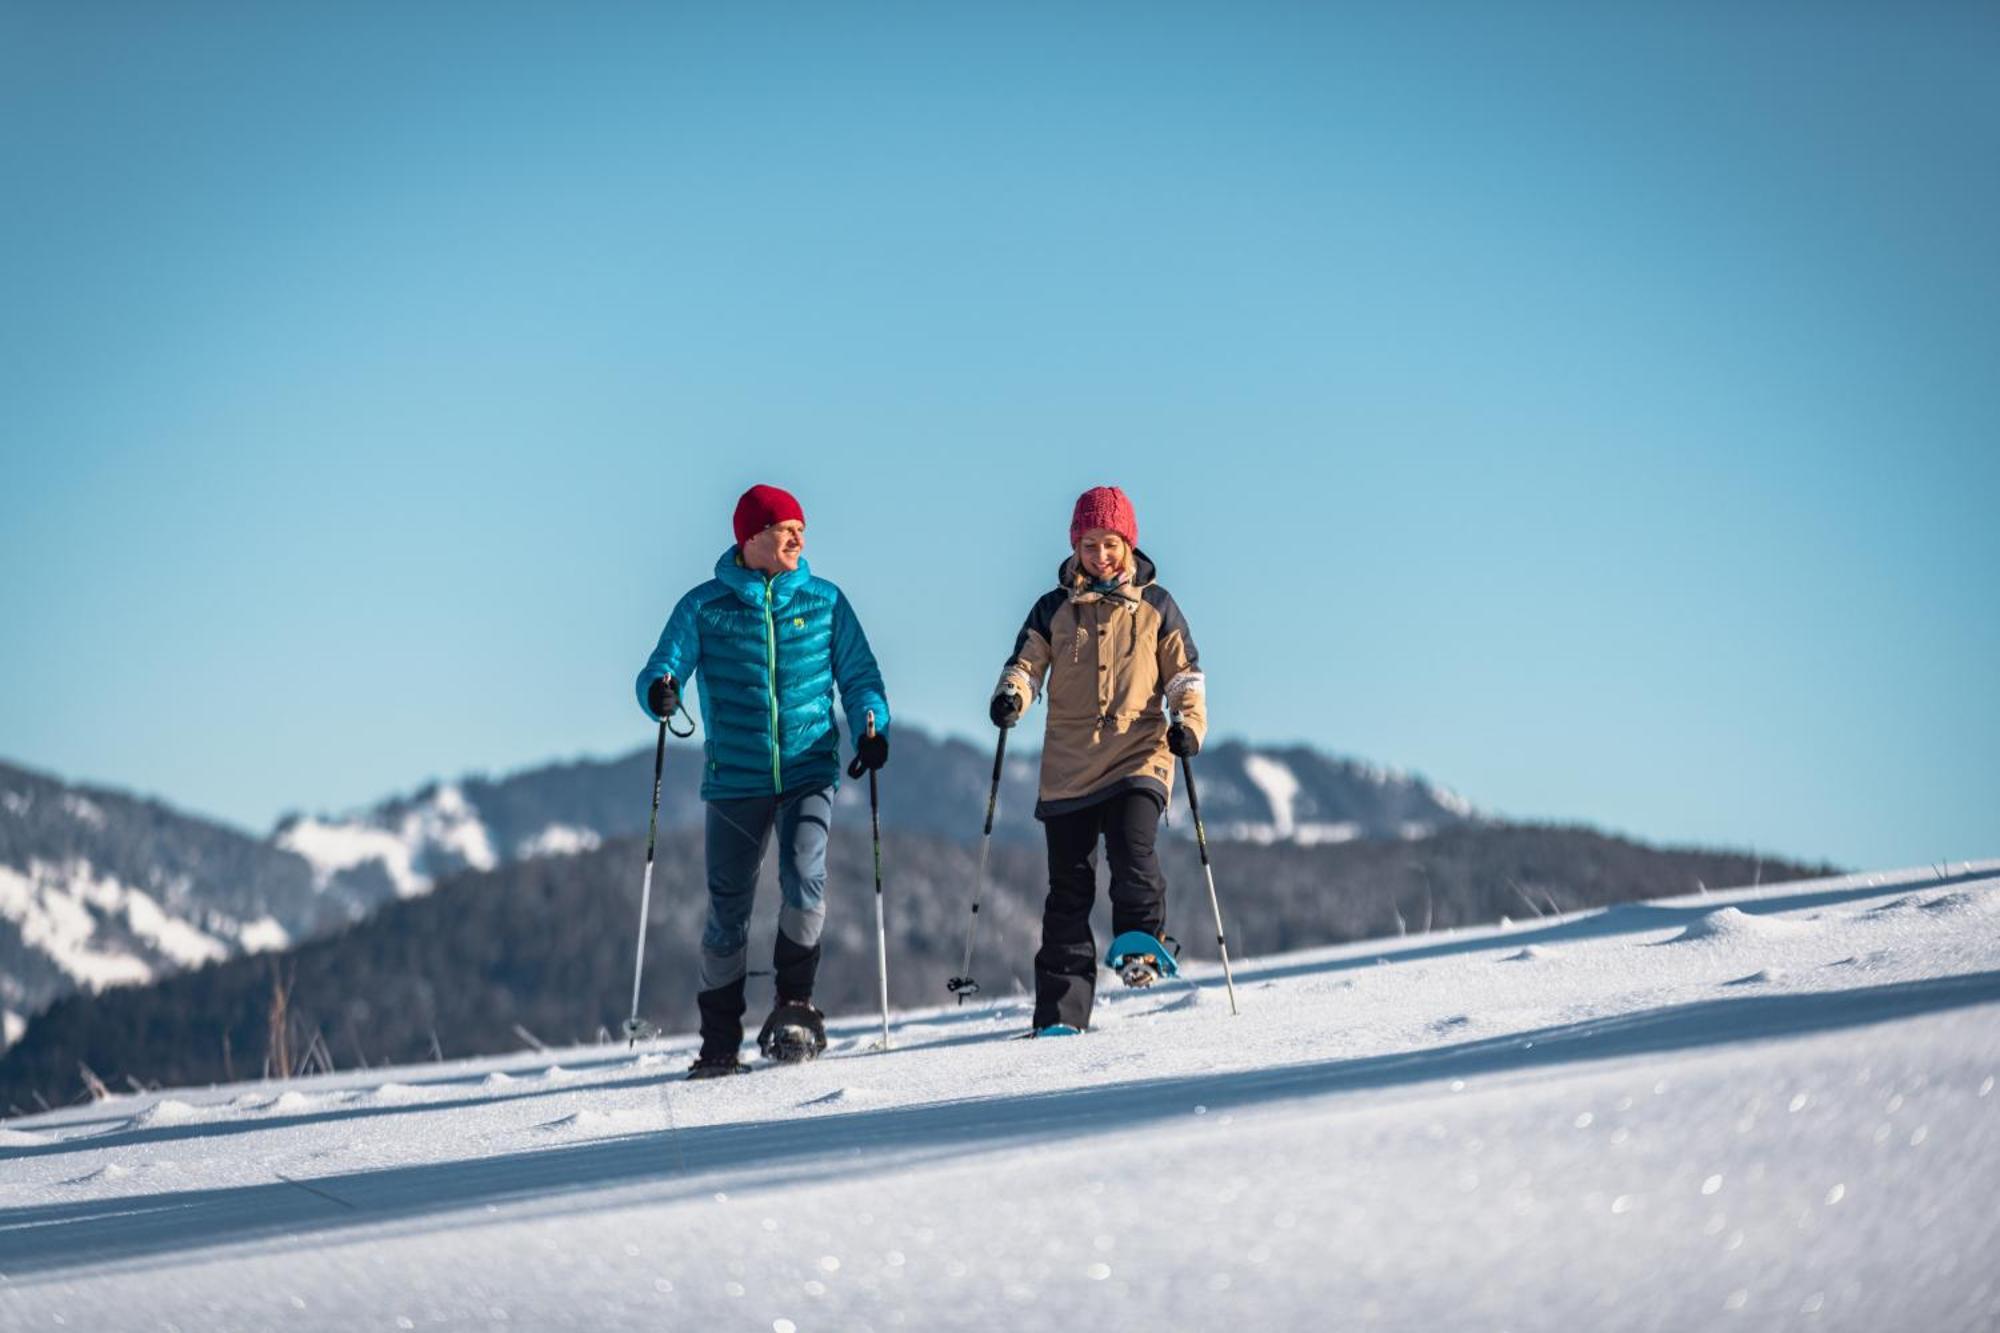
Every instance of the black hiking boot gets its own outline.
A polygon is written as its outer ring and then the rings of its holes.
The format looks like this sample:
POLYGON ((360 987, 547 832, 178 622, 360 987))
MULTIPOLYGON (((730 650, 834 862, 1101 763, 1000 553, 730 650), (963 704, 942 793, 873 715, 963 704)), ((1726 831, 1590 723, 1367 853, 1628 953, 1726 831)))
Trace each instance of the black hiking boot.
POLYGON ((766 1058, 783 1063, 797 1063, 812 1059, 825 1050, 827 1045, 822 1012, 805 999, 780 999, 759 1034, 759 1047, 766 1058))
POLYGON ((741 1062, 733 1051, 719 1055, 700 1054, 690 1067, 686 1076, 688 1080, 710 1079, 748 1073, 751 1067, 741 1062))

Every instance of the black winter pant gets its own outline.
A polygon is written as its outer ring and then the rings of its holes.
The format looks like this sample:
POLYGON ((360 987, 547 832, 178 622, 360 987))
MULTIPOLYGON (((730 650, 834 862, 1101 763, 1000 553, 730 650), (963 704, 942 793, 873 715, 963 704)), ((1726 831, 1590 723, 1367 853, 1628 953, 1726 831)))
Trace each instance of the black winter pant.
POLYGON ((1154 849, 1163 806, 1157 794, 1141 790, 1123 792, 1090 807, 1045 819, 1050 886, 1044 909, 1042 943, 1036 957, 1035 1030, 1059 1023, 1080 1029, 1088 1028, 1099 958, 1089 920, 1096 889, 1096 850, 1101 837, 1106 847, 1111 873, 1109 893, 1114 934, 1135 930, 1159 936, 1164 928, 1166 886, 1154 849))

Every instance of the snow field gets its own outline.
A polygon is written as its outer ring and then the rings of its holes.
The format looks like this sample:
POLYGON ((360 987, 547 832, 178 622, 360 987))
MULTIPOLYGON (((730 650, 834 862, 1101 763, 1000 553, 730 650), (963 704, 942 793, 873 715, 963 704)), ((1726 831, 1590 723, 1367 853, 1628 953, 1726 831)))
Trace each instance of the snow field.
POLYGON ((1243 1016, 1231 1019, 1214 967, 1190 966, 1198 985, 1102 991, 1094 1031, 1069 1041, 1012 1041, 1028 1020, 1021 1001, 899 1014, 891 1052, 874 1052, 871 1015, 835 1023, 822 1061, 708 1084, 684 1083, 685 1037, 632 1053, 613 1047, 127 1098, 8 1123, 0 1141, 0 1325, 131 1327, 1019 1328, 1051 1321, 1117 1325, 1164 1302, 1178 1327, 1989 1328, 2000 1322, 2000 1285, 1986 1272, 2000 1247, 2000 880, 1977 873, 1834 882, 1623 908, 1501 930, 1462 932, 1238 962, 1243 1016))

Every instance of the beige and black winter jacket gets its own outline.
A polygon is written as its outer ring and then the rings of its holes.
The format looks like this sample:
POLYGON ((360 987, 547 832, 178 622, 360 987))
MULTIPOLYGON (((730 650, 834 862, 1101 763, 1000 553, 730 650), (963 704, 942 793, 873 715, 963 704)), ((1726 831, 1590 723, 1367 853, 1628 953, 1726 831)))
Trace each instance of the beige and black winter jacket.
POLYGON ((1188 625, 1171 595, 1156 583, 1154 563, 1135 550, 1133 575, 1111 592, 1094 592, 1074 555, 1061 565, 1058 587, 1039 599, 1027 618, 995 693, 1014 692, 1026 703, 1042 697, 1048 708, 1036 817, 1044 819, 1091 805, 1129 789, 1151 790, 1165 802, 1171 793, 1175 763, 1166 742, 1168 708, 1200 739, 1206 729, 1203 676, 1188 625))

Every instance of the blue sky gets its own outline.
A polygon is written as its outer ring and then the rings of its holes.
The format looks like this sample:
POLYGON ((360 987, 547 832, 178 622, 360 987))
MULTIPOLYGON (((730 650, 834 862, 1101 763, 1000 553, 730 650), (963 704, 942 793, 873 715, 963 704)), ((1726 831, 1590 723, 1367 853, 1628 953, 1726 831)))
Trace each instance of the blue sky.
POLYGON ((0 6, 0 626, 0 758, 142 791, 261 830, 285 809, 343 809, 438 776, 627 750, 651 738, 629 689, 669 607, 726 546, 734 496, 756 480, 793 488, 809 515, 809 558, 858 604, 902 719, 984 740, 984 699, 1026 606, 1050 582, 1078 490, 1118 482, 1201 644, 1219 734, 1311 744, 1424 772, 1498 812, 1872 866, 1995 854, 2000 771, 1995 505, 2000 473, 2000 12, 1989 6, 828 5, 39 6, 0 6))

